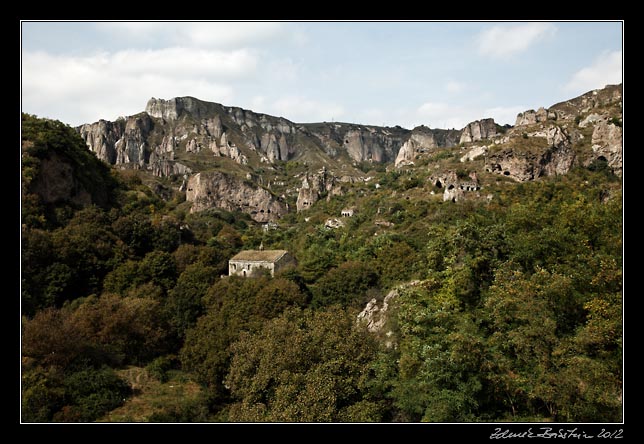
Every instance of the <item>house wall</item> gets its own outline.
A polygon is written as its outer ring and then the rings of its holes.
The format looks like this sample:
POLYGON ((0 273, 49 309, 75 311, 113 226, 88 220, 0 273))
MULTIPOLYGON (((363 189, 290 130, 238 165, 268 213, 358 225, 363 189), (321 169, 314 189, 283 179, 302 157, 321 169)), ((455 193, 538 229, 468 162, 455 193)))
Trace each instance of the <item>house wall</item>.
POLYGON ((269 262, 245 261, 229 261, 229 275, 233 275, 246 276, 250 277, 258 273, 262 269, 266 269, 270 271, 271 275, 274 275, 275 267, 276 264, 269 262))
POLYGON ((284 254, 277 262, 253 261, 229 261, 229 275, 237 275, 247 277, 251 277, 257 274, 262 269, 266 269, 270 271, 271 276, 274 276, 275 272, 279 271, 295 263, 294 258, 289 254, 284 254))

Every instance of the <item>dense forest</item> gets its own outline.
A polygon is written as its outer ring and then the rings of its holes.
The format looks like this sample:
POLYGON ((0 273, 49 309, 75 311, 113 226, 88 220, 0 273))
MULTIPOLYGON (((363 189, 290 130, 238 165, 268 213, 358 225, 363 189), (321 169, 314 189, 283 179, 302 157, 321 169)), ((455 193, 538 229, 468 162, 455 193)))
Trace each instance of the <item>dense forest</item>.
POLYGON ((150 421, 155 422, 263 421, 346 422, 447 422, 542 421, 603 422, 622 421, 622 182, 601 161, 567 173, 520 184, 502 180, 487 187, 492 199, 447 202, 426 198, 433 188, 419 170, 408 174, 383 168, 372 171, 385 191, 368 192, 355 183, 346 195, 318 202, 305 217, 291 212, 280 221, 280 229, 264 230, 246 214, 214 210, 191 213, 181 193, 161 197, 138 171, 113 169, 97 160, 74 129, 59 122, 22 115, 22 240, 21 251, 22 345, 22 422, 150 421), (228 259, 241 250, 259 247, 290 250, 299 264, 273 277, 228 277, 228 259), (374 333, 355 320, 370 299, 380 301, 395 288, 384 329, 374 333), (357 209, 344 228, 328 229, 322 224, 326 214, 335 214, 349 202, 357 209), (52 193, 52 180, 42 170, 56 165, 68 192, 52 193), (372 224, 376 212, 391 224, 386 230, 372 224), (415 191, 419 198, 405 199, 402 191, 415 191), (41 192, 47 179, 49 194, 41 192))

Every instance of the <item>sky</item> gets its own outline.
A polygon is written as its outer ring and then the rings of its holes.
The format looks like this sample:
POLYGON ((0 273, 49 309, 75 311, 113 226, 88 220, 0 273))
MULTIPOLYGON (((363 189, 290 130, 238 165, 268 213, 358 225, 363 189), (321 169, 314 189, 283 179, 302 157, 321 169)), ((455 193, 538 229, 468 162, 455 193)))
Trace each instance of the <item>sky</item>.
POLYGON ((499 124, 514 124, 518 112, 549 106, 609 84, 622 83, 623 55, 623 22, 21 22, 21 111, 62 121, 73 126, 140 113, 151 97, 166 99, 185 96, 287 118, 296 123, 334 121, 413 128, 421 124, 433 128, 462 128, 471 121, 491 117, 499 124))

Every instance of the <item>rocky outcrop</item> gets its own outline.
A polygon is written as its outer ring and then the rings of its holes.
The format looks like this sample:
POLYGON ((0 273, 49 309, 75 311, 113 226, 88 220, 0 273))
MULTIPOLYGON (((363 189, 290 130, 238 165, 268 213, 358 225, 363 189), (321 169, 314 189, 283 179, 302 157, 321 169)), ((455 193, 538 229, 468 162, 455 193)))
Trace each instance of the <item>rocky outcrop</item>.
POLYGON ((592 143, 593 159, 606 161, 608 165, 615 174, 621 177, 622 173, 622 127, 606 120, 602 120, 597 123, 594 129, 592 136, 592 143))
POLYGON ((178 97, 168 100, 151 98, 146 105, 145 111, 149 116, 166 120, 177 120, 183 113, 188 114, 195 118, 199 119, 208 115, 209 111, 208 103, 191 97, 178 97))
POLYGON ((228 138, 225 132, 221 136, 219 145, 218 146, 215 141, 211 143, 211 149, 215 155, 231 158, 231 159, 240 164, 244 165, 248 164, 248 159, 234 143, 229 142, 228 138))
POLYGON ((430 176, 430 182, 438 188, 443 189, 443 201, 448 201, 457 202, 464 199, 467 193, 473 191, 479 191, 481 188, 476 171, 470 173, 468 177, 459 177, 456 172, 450 170, 434 176, 430 176))
POLYGON ((533 180, 539 177, 566 174, 573 166, 575 159, 575 155, 569 135, 562 127, 552 126, 545 130, 545 148, 522 149, 520 144, 525 143, 523 138, 514 139, 509 142, 510 146, 488 155, 488 163, 485 168, 491 172, 502 174, 520 182, 533 180))
POLYGON ((372 128, 360 128, 347 131, 344 135, 344 147, 350 158, 357 162, 364 161, 370 161, 379 163, 394 160, 401 146, 399 141, 388 137, 384 134, 378 132, 372 128))
POLYGON ((469 123, 463 130, 460 139, 460 143, 465 143, 478 141, 494 137, 497 133, 496 124, 492 118, 485 119, 479 120, 469 123))
POLYGON ((239 211, 249 214, 256 222, 265 222, 274 221, 288 212, 288 205, 273 195, 267 190, 247 181, 241 180, 233 176, 219 172, 196 173, 189 178, 186 191, 186 200, 192 202, 191 213, 213 208, 223 209, 229 211, 239 211))
POLYGON ((178 175, 185 176, 188 174, 192 173, 192 170, 188 167, 180 163, 173 160, 168 160, 162 159, 152 163, 152 171, 153 175, 160 177, 168 177, 174 175, 178 175))
POLYGON ((298 198, 297 196, 296 207, 298 213, 309 208, 316 202, 320 199, 320 194, 317 187, 312 187, 307 177, 302 181, 302 185, 298 192, 298 198))
MULTIPOLYGON (((326 194, 329 197, 342 194, 341 188, 336 182, 347 181, 342 178, 335 178, 324 169, 315 174, 306 173, 302 180, 302 184, 298 192, 298 196, 296 204, 297 212, 299 212, 307 209, 320 199, 322 195, 326 194)), ((347 178, 350 180, 353 178, 347 178)))
POLYGON ((324 226, 327 229, 336 229, 341 228, 345 226, 345 223, 341 220, 336 218, 326 219, 324 226))
POLYGON ((467 153, 460 158, 460 162, 465 162, 474 160, 479 157, 483 155, 488 152, 488 147, 484 145, 482 146, 475 146, 470 149, 467 153))
POLYGON ((419 150, 420 146, 414 139, 408 139, 402 146, 395 160, 395 167, 413 165, 419 150))
POLYGON ((550 107, 548 111, 549 115, 553 115, 557 120, 566 119, 573 119, 578 116, 594 110, 616 105, 621 109, 622 91, 622 84, 616 85, 606 85, 604 88, 590 91, 575 98, 558 103, 550 107))
POLYGON ((146 113, 113 122, 109 122, 102 120, 93 124, 82 125, 78 130, 90 149, 100 159, 111 164, 129 164, 136 168, 144 167, 149 159, 150 151, 147 139, 153 127, 153 122, 146 113))
POLYGON ((93 124, 87 124, 83 125, 78 129, 81 136, 85 141, 92 152, 100 159, 109 164, 116 164, 117 155, 115 146, 117 141, 122 137, 125 126, 125 120, 119 120, 112 122, 100 120, 93 124))
POLYGON ((415 160, 425 153, 431 152, 438 148, 453 146, 459 142, 461 132, 454 130, 431 129, 425 126, 420 126, 413 129, 408 140, 404 142, 399 151, 394 163, 396 167, 413 165, 415 160))
POLYGON ((399 291, 396 288, 387 294, 382 302, 382 305, 379 305, 377 299, 374 298, 369 301, 366 306, 357 316, 357 322, 366 326, 367 330, 373 333, 381 332, 385 325, 387 320, 387 313, 394 299, 399 296, 399 291))
POLYGON ((531 110, 526 111, 518 114, 516 119, 515 126, 530 125, 547 121, 548 119, 548 111, 541 106, 537 111, 531 110))
POLYGON ((592 113, 578 123, 579 128, 585 128, 589 126, 592 126, 596 124, 602 120, 602 116, 598 114, 592 113))

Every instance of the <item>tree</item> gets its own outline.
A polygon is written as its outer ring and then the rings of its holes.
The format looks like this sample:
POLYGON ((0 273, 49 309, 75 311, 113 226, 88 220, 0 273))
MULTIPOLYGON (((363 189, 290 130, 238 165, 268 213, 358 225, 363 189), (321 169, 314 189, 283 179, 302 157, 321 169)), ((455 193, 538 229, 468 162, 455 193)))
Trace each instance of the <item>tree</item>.
POLYGON ((180 275, 175 286, 168 294, 166 305, 166 309, 169 314, 171 324, 177 332, 180 337, 184 337, 187 330, 195 325, 196 321, 204 312, 204 305, 202 300, 208 289, 218 276, 216 270, 212 267, 205 266, 200 263, 196 263, 186 267, 185 271, 180 275))
POLYGON ((75 310, 70 307, 64 307, 60 309, 51 308, 37 313, 32 320, 27 319, 23 320, 23 356, 34 358, 40 365, 59 367, 65 369, 81 363, 88 363, 97 366, 104 364, 141 363, 167 350, 167 328, 164 324, 158 300, 126 297, 122 298, 116 295, 105 294, 99 298, 91 297, 84 299, 75 310))
POLYGON ((256 333, 243 333, 232 347, 233 356, 226 382, 237 402, 230 407, 229 419, 233 421, 325 422, 378 421, 381 417, 381 405, 369 396, 367 385, 370 365, 375 356, 377 348, 373 337, 367 332, 356 328, 354 317, 336 306, 326 310, 303 310, 296 308, 287 309, 282 315, 268 322, 256 333))
POLYGON ((131 392, 129 385, 125 381, 118 377, 112 369, 105 367, 99 369, 89 368, 73 373, 64 379, 65 399, 68 404, 53 416, 53 420, 59 422, 88 422, 93 421, 113 409, 121 405, 131 392))
POLYGON ((285 279, 264 277, 252 278, 244 278, 233 276, 218 281, 208 291, 204 299, 207 313, 199 318, 195 326, 187 331, 184 344, 180 356, 183 368, 193 372, 198 381, 207 386, 217 399, 224 399, 228 392, 223 383, 228 368, 230 357, 229 347, 238 337, 242 331, 258 331, 265 321, 278 315, 288 306, 303 306, 307 301, 295 284, 285 279))
POLYGON ((317 282, 313 290, 312 307, 319 307, 328 306, 334 304, 339 304, 344 307, 361 305, 367 291, 378 284, 378 276, 372 268, 366 264, 360 262, 350 261, 342 264, 338 267, 330 270, 317 282))
MULTIPOLYGON (((391 384, 389 396, 393 401, 393 405, 400 411, 399 416, 406 421, 451 422, 471 421, 477 419, 482 383, 480 370, 483 359, 483 337, 472 317, 460 309, 452 279, 441 284, 437 281, 427 281, 424 286, 402 290, 397 300, 398 309, 396 338, 399 343, 399 355, 393 354, 383 356, 397 361, 397 377, 391 384)), ((380 362, 379 366, 386 369, 387 365, 380 362)))
POLYGON ((551 300, 566 291, 565 277, 551 275, 542 269, 532 276, 507 269, 498 273, 485 304, 490 320, 492 332, 489 340, 491 373, 494 385, 499 388, 514 414, 544 415, 552 417, 557 413, 553 390, 553 379, 555 368, 552 358, 552 353, 558 342, 556 319, 551 300))

